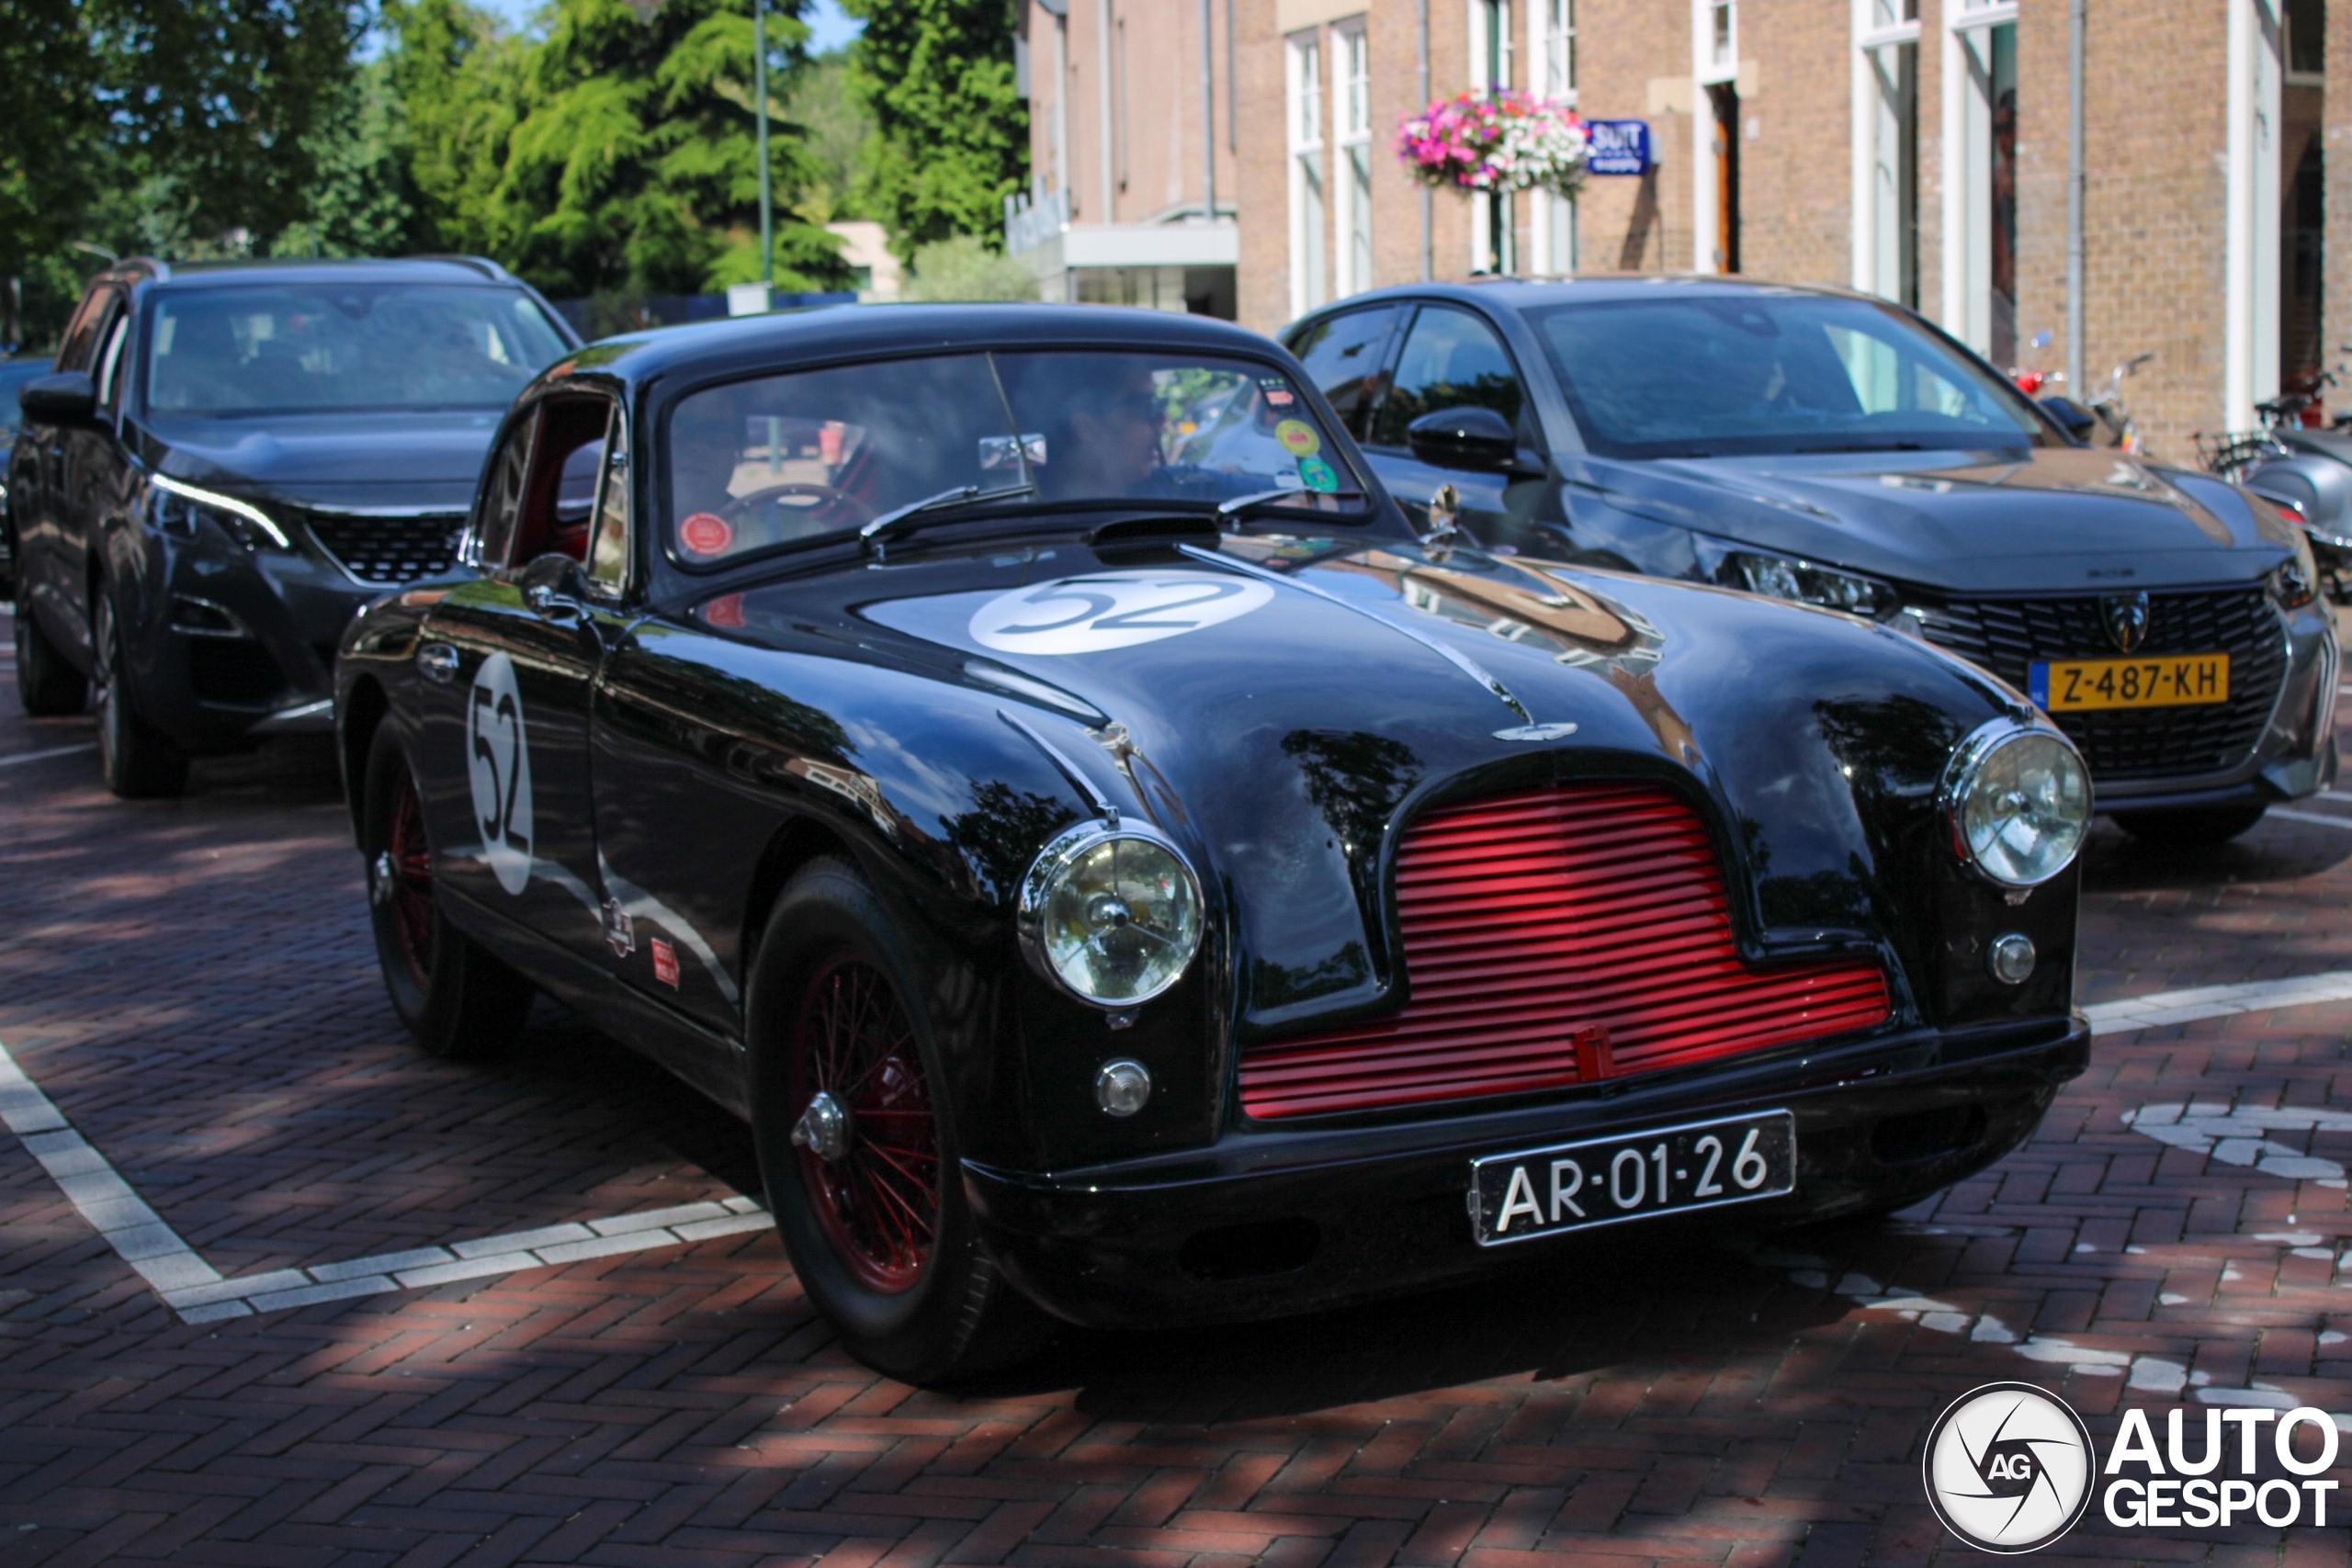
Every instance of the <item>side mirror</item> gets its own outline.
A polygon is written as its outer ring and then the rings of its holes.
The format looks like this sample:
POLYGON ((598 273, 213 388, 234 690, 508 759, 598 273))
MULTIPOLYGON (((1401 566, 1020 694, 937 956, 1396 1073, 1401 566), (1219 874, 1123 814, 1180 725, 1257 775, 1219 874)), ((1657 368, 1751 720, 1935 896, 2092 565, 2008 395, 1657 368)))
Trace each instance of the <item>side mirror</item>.
POLYGON ((2097 414, 2065 396, 2053 395, 2039 399, 2040 406, 2075 440, 2087 442, 2098 425, 2097 414))
POLYGON ((70 371, 50 374, 28 382, 19 390, 18 402, 26 420, 59 423, 85 423, 94 419, 96 406, 96 390, 91 378, 85 372, 70 371))
POLYGON ((1482 471, 1512 471, 1521 467, 1517 436, 1511 423, 1492 409, 1482 406, 1460 406, 1433 411, 1416 419, 1408 426, 1408 443, 1412 455, 1419 461, 1439 467, 1482 471))

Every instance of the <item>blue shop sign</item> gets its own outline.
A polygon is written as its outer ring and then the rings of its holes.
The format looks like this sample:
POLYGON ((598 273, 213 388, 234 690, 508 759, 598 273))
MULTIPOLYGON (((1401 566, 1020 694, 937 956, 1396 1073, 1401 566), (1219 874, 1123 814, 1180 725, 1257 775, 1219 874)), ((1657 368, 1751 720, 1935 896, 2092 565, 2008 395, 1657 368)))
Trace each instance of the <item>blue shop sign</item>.
POLYGON ((1595 119, 1588 122, 1590 140, 1587 163, 1588 173, 1597 175, 1641 175, 1654 167, 1649 127, 1645 121, 1635 119, 1595 119))

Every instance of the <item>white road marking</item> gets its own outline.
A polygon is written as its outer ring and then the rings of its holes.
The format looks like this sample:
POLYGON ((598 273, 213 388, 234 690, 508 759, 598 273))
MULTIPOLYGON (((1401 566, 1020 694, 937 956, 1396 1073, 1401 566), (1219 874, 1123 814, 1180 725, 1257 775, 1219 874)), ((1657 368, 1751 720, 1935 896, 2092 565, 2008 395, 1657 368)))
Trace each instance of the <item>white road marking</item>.
MULTIPOLYGON (((2352 1112, 2300 1107, 2268 1108, 2207 1102, 2158 1102, 2124 1112, 2124 1123, 2154 1140, 2228 1164, 2253 1167, 2266 1174, 2288 1179, 2312 1179, 2326 1187, 2345 1188, 2346 1169, 2339 1161, 2311 1156, 2277 1139, 2276 1133, 2352 1132, 2352 1112)), ((2319 1237, 2295 1243, 2305 1247, 2319 1237)))
MULTIPOLYGON (((2282 980, 2215 986, 2150 994, 2093 1005, 2083 1010, 2095 1032, 2102 1036, 2237 1014, 2352 998, 2352 970, 2324 972, 2282 980)), ((2352 827, 2352 820, 2338 825, 2352 827)))
POLYGON ((59 1109, 23 1072, 5 1045, 0 1043, 0 1120, 21 1140, 84 1217, 187 1323, 200 1323, 351 1297, 395 1292, 700 1241, 770 1228, 772 1219, 752 1199, 738 1196, 371 1257, 224 1280, 132 1190, 99 1152, 72 1128, 59 1109))
POLYGON ((6 767, 85 752, 96 750, 96 743, 92 741, 8 756, 0 756, 0 767, 6 767))

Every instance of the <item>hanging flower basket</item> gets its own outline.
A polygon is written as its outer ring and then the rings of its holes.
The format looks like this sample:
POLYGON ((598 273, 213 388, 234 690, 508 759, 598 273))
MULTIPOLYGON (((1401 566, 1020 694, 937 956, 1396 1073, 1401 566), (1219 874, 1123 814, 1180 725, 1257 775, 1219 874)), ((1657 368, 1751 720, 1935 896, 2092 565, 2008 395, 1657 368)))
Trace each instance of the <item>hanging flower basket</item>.
POLYGON ((1565 105, 1529 92, 1508 89, 1498 91, 1474 90, 1431 103, 1424 111, 1402 119, 1396 142, 1397 155, 1414 175, 1428 186, 1486 192, 1544 188, 1564 195, 1573 194, 1584 181, 1590 138, 1585 122, 1565 105))

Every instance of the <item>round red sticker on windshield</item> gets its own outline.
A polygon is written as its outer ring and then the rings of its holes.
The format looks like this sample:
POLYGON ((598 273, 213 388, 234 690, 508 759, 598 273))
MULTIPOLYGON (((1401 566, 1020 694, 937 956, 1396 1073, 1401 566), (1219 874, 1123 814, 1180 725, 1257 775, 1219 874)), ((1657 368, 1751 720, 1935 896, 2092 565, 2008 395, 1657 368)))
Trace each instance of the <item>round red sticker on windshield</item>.
POLYGON ((732 545, 734 536, 731 525, 723 518, 707 512, 697 512, 684 518, 679 527, 680 541, 687 550, 697 555, 714 556, 724 552, 732 545))

